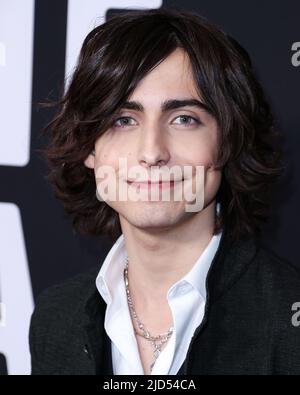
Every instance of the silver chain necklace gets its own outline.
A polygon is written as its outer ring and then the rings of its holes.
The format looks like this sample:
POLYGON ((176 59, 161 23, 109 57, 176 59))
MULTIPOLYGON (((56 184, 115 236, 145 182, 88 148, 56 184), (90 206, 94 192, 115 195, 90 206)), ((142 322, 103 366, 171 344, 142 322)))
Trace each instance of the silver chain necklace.
POLYGON ((151 373, 154 365, 162 350, 162 346, 168 341, 171 336, 175 327, 171 326, 168 332, 161 334, 157 336, 152 336, 149 331, 145 329, 144 324, 143 325, 137 316, 134 308, 129 289, 128 272, 128 258, 127 256, 124 272, 124 278, 128 303, 132 314, 138 325, 138 328, 142 331, 139 333, 134 329, 135 334, 140 336, 151 342, 151 343, 154 348, 154 360, 150 367, 151 373))

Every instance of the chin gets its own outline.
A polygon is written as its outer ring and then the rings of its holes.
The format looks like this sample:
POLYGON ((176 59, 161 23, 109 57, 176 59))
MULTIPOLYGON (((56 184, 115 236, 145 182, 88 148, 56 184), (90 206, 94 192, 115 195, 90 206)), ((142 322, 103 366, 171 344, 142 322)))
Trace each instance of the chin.
POLYGON ((161 230, 165 230, 174 227, 174 223, 172 223, 165 221, 160 221, 162 222, 158 222, 154 223, 155 222, 147 223, 140 223, 136 225, 135 226, 135 227, 141 229, 139 230, 149 231, 149 232, 153 231, 157 233, 161 230))
POLYGON ((163 228, 172 226, 176 225, 185 214, 185 213, 180 214, 175 212, 174 208, 169 210, 160 210, 156 207, 155 211, 144 209, 140 211, 136 210, 131 216, 127 211, 126 216, 127 220, 133 225, 143 229, 152 228, 163 228))

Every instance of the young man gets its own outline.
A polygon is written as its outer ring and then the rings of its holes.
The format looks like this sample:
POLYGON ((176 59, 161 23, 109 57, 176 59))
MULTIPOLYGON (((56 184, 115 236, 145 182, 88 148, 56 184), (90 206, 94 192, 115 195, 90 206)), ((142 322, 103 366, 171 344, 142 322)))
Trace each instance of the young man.
POLYGON ((262 220, 266 219, 273 185, 280 175, 281 163, 276 148, 272 114, 254 74, 248 54, 237 42, 199 16, 187 12, 161 9, 120 14, 93 30, 85 39, 71 83, 60 102, 60 110, 47 128, 52 139, 46 151, 51 170, 49 178, 77 230, 95 235, 110 234, 115 243, 104 261, 96 269, 47 290, 39 298, 31 323, 30 340, 33 374, 300 374, 300 331, 293 319, 293 305, 300 300, 300 279, 298 270, 261 247, 258 236, 262 220), (111 191, 117 180, 117 192, 127 190, 126 200, 105 195, 102 170, 109 168, 114 175, 105 184, 111 191), (197 191, 191 198, 174 199, 180 189, 185 192, 197 191), (187 210, 187 204, 199 199, 197 209, 187 210), (153 200, 152 191, 159 192, 159 200, 153 200), (120 158, 126 161, 127 171, 120 165, 120 158), (170 192, 169 199, 163 200, 162 193, 170 192), (140 193, 148 199, 132 199, 140 193), (178 169, 168 179, 170 169, 178 169))

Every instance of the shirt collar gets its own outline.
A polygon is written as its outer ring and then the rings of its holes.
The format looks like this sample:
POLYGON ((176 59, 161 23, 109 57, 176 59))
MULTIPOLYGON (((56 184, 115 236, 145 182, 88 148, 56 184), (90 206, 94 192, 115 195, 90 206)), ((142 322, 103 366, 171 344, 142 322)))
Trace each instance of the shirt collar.
POLYGON ((120 283, 122 279, 123 282, 123 269, 125 268, 125 264, 127 253, 125 247, 124 235, 122 233, 116 241, 110 250, 105 259, 103 263, 96 279, 96 285, 99 292, 107 304, 111 302, 113 295, 114 291, 113 286, 120 283))
MULTIPOLYGON (((127 254, 125 247, 124 235, 121 234, 109 252, 104 261, 98 274, 96 281, 96 285, 99 292, 108 305, 112 300, 114 292, 114 287, 122 281, 123 283, 123 270, 125 265, 127 254)), ((188 284, 195 288, 200 294, 205 301, 206 299, 206 279, 211 263, 218 248, 222 234, 222 230, 219 234, 213 235, 210 241, 189 272, 169 289, 168 294, 170 293, 172 289, 188 284)))
POLYGON ((222 234, 222 230, 219 234, 213 235, 210 241, 195 263, 190 271, 170 288, 168 295, 172 289, 178 287, 180 284, 183 288, 187 283, 188 284, 197 290, 202 297, 205 302, 206 298, 206 281, 207 275, 211 265, 213 259, 218 248, 222 234))

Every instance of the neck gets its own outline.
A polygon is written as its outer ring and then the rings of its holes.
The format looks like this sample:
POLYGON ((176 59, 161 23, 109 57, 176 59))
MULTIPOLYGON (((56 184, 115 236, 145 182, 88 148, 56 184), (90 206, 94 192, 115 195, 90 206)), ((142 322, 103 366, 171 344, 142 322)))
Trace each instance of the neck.
POLYGON ((174 226, 167 229, 151 231, 134 227, 125 220, 122 216, 120 220, 129 262, 128 267, 128 278, 131 295, 136 304, 146 311, 150 311, 158 306, 162 306, 167 305, 167 293, 169 288, 191 270, 196 261, 207 246, 213 235, 215 212, 215 201, 200 212, 174 227, 174 226))

